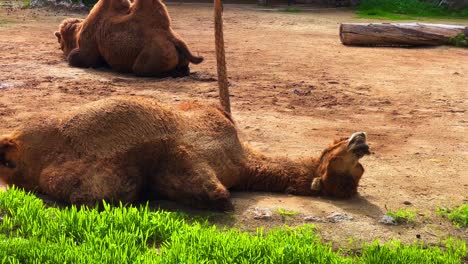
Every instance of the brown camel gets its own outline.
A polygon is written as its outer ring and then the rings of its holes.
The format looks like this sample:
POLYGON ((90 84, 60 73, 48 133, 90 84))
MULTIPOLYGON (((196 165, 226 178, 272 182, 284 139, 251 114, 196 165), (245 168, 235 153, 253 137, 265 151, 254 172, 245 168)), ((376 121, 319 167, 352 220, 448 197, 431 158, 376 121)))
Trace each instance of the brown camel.
POLYGON ((171 28, 169 15, 165 5, 159 0, 135 0, 133 4, 126 0, 99 0, 86 19, 68 19, 64 20, 55 34, 70 65, 78 67, 98 67, 108 64, 112 69, 122 72, 132 72, 141 76, 184 76, 189 74, 189 63, 200 64, 204 58, 192 55, 187 45, 171 28))
POLYGON ((225 210, 232 209, 229 189, 252 191, 265 191, 289 193, 299 195, 325 195, 342 198, 350 197, 356 193, 359 181, 364 171, 358 160, 369 152, 365 134, 361 132, 335 141, 323 151, 319 158, 305 158, 298 160, 283 158, 271 158, 255 151, 239 140, 237 130, 230 116, 218 108, 194 103, 186 103, 177 108, 168 107, 153 100, 136 97, 119 97, 105 99, 87 104, 76 111, 54 117, 38 117, 36 123, 31 123, 11 135, 0 137, 0 178, 8 184, 13 184, 31 191, 41 192, 68 203, 92 205, 100 200, 130 202, 157 196, 202 208, 225 210))

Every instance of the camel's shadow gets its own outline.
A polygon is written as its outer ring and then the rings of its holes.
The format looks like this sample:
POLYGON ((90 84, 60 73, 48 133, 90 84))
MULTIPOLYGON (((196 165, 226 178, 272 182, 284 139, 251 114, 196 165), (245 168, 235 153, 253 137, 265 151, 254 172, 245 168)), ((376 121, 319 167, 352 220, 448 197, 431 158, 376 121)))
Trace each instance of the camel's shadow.
POLYGON ((380 207, 370 202, 367 198, 362 196, 358 194, 353 197, 349 199, 339 199, 327 198, 323 199, 323 200, 340 208, 344 211, 353 214, 365 216, 373 218, 381 217, 384 214, 380 207))

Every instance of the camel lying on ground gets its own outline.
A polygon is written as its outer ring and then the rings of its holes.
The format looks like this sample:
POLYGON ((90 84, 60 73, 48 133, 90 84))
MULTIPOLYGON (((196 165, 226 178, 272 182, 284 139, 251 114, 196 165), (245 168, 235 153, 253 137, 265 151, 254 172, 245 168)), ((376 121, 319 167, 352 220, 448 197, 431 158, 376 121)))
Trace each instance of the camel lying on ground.
POLYGON ((122 72, 132 72, 141 76, 155 76, 159 77, 170 76, 187 76, 190 72, 189 63, 199 64, 203 61, 203 57, 198 57, 193 55, 187 45, 171 28, 169 15, 165 5, 159 0, 135 0, 133 4, 126 0, 99 0, 86 19, 67 19, 63 21, 55 35, 70 65, 78 67, 100 67, 108 64, 112 69, 122 72))
POLYGON ((347 198, 357 193, 357 187, 364 170, 358 159, 369 153, 365 132, 354 133, 351 137, 338 139, 327 147, 318 158, 304 158, 296 161, 285 158, 271 158, 253 150, 239 140, 237 129, 230 116, 219 108, 195 103, 185 103, 175 109, 152 100, 136 97, 118 97, 105 99, 87 104, 76 111, 54 117, 39 117, 32 123, 12 134, 0 137, 0 177, 9 185, 13 184, 31 191, 42 192, 60 200, 75 204, 93 205, 100 200, 129 202, 160 197, 198 207, 219 210, 231 210, 233 206, 230 200, 230 190, 281 192, 305 196, 324 195, 341 198, 347 198))

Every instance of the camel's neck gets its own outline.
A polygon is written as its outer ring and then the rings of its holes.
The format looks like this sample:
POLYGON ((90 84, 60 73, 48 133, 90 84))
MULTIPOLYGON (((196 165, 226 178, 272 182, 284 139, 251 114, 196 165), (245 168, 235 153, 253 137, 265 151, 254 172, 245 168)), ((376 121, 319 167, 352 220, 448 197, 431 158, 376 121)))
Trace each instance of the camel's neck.
POLYGON ((286 158, 270 158, 249 149, 247 149, 247 171, 243 183, 244 184, 237 189, 256 191, 281 192, 299 195, 311 195, 315 193, 311 190, 311 185, 315 172, 318 163, 313 159, 293 160, 286 158))

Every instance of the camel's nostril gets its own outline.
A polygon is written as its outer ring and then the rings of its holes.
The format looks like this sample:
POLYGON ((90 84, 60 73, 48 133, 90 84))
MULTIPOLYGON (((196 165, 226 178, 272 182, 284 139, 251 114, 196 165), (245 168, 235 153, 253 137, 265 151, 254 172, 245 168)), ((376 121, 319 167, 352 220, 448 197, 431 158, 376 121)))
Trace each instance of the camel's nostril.
POLYGON ((361 145, 356 144, 352 149, 352 152, 359 158, 364 157, 362 156, 367 155, 371 154, 369 150, 369 146, 366 144, 359 144, 361 145))
POLYGON ((365 139, 361 137, 360 137, 356 139, 355 144, 364 144, 365 143, 365 139))

